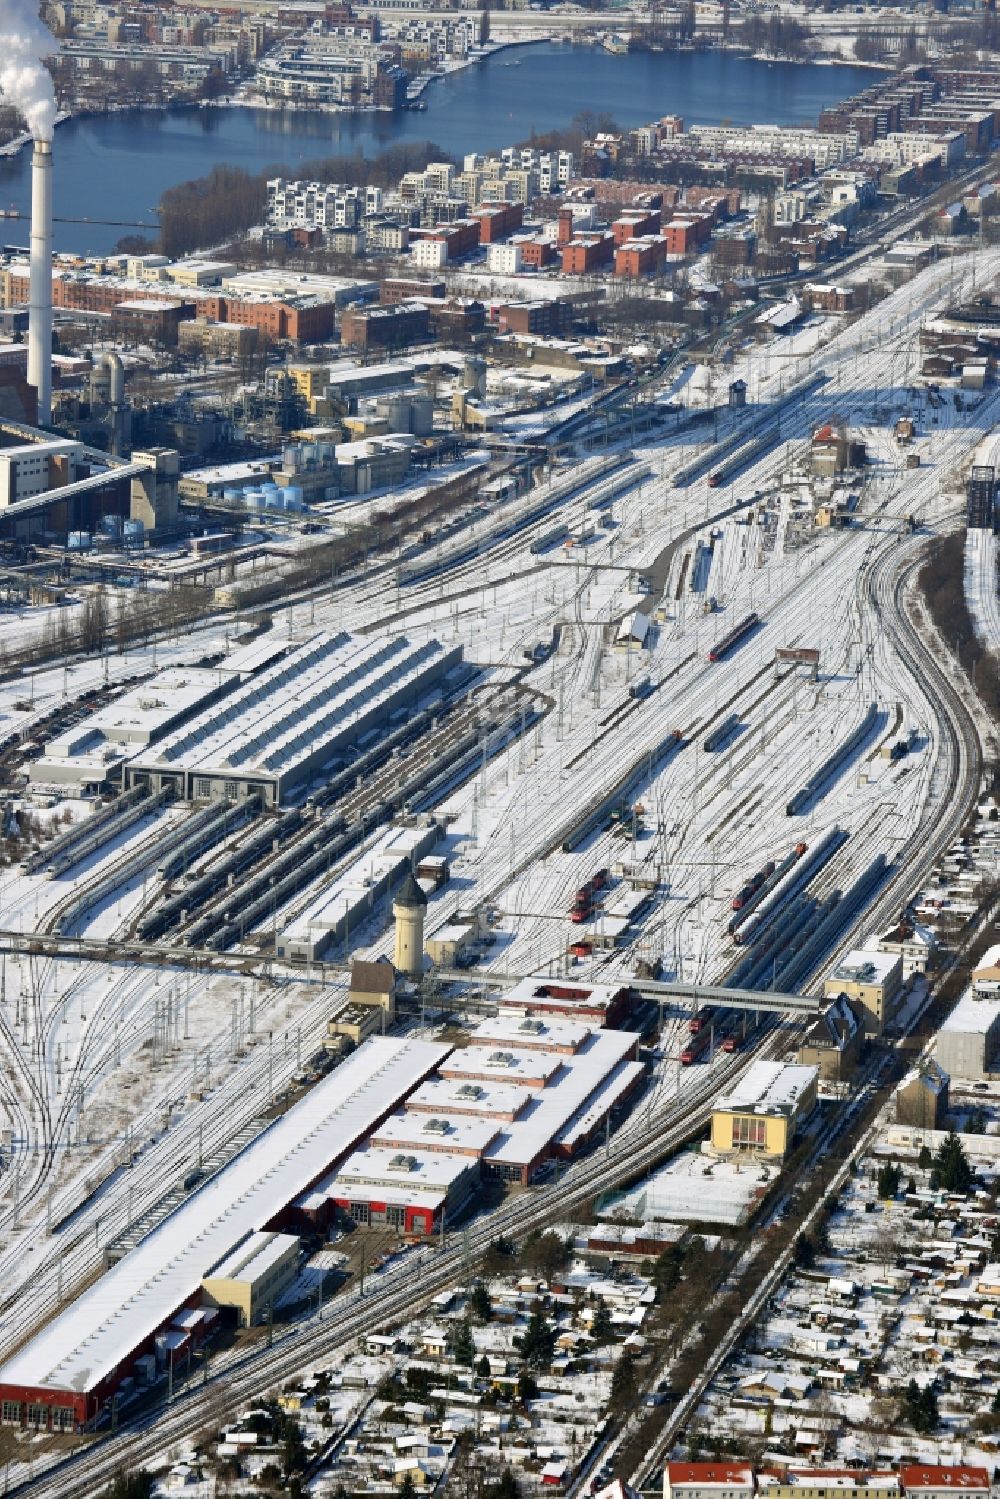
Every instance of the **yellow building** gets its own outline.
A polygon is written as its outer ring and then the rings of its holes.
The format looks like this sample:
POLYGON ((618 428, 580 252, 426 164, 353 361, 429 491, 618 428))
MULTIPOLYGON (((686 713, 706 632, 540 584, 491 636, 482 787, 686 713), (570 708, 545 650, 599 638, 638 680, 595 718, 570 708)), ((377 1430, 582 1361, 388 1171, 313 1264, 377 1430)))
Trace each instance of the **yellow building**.
POLYGON ((328 364, 289 364, 287 368, 287 373, 294 384, 297 391, 308 405, 326 395, 329 384, 330 371, 328 364))
POLYGON ((340 1041, 343 1037, 356 1048, 372 1036, 384 1034, 387 1025, 386 1014, 379 1006, 360 1003, 347 1003, 328 1024, 325 1046, 328 1051, 341 1051, 340 1041))
POLYGON ((246 1327, 266 1319, 297 1274, 299 1257, 299 1239, 291 1235, 268 1232, 253 1232, 202 1280, 203 1299, 208 1306, 235 1308, 238 1313, 240 1324, 246 1327))
POLYGON ((800 1122, 811 1113, 816 1104, 818 1067, 758 1060, 752 1065, 732 1093, 719 1099, 713 1110, 711 1122, 711 1149, 718 1155, 748 1153, 777 1160, 783 1159, 791 1146, 800 1122))
POLYGON ((859 1003, 864 1011, 864 1027, 866 1035, 880 1035, 894 1011, 902 982, 903 956, 874 949, 854 949, 846 955, 824 981, 824 994, 829 999, 841 994, 859 1003))

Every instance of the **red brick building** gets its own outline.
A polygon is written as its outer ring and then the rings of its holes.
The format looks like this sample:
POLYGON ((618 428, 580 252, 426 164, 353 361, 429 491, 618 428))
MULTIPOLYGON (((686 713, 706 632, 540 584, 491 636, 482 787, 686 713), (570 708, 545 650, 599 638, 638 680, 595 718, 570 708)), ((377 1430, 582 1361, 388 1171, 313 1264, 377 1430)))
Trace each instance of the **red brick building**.
POLYGON ((652 235, 642 238, 630 239, 616 249, 614 267, 616 275, 635 278, 653 273, 662 267, 666 252, 664 238, 658 235, 652 235))
POLYGON ((519 240, 522 253, 522 267, 526 269, 541 269, 556 262, 557 256, 556 246, 552 241, 540 237, 519 240))
POLYGON ((480 240, 480 224, 477 218, 466 218, 447 224, 443 224, 431 229, 415 229, 411 231, 411 244, 419 240, 439 241, 445 243, 447 247, 446 260, 453 261, 471 253, 478 247, 480 240))
POLYGON ((661 215, 658 209, 646 212, 633 210, 622 215, 612 226, 615 245, 620 246, 630 239, 643 238, 658 234, 661 226, 661 215))
POLYGON ((579 235, 561 248, 561 268, 564 274, 585 274, 609 265, 613 262, 615 246, 614 236, 609 232, 596 232, 579 235))
POLYGON ((677 215, 663 226, 662 233, 665 243, 666 253, 670 255, 683 256, 691 254, 709 241, 711 235, 712 221, 708 215, 695 215, 677 215))
POLYGON ((429 336, 429 311, 427 305, 416 303, 406 303, 398 305, 363 308, 347 307, 340 315, 340 332, 342 345, 362 350, 398 348, 425 339, 429 336))
POLYGON ((491 319, 496 322, 500 333, 530 334, 543 336, 562 335, 568 331, 572 320, 572 307, 570 303, 560 298, 522 303, 502 304, 492 309, 491 319))
POLYGON ((418 299, 443 299, 446 295, 446 283, 442 281, 430 281, 413 278, 386 278, 380 288, 380 302, 384 305, 397 305, 402 302, 418 299))
POLYGON ((496 243, 507 238, 522 226, 524 214, 523 203, 510 203, 508 204, 483 206, 476 209, 470 216, 479 222, 479 244, 486 245, 496 243))

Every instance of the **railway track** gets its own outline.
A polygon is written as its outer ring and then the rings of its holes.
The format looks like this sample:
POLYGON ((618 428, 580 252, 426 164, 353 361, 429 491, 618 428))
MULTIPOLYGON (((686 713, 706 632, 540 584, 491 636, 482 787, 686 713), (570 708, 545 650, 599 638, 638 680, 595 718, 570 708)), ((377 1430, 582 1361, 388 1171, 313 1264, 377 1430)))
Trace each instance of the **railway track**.
MULTIPOLYGON (((559 1220, 590 1195, 643 1174, 705 1125, 720 1083, 736 1079, 750 1063, 750 1057, 724 1057, 692 1082, 678 1118, 654 1123, 650 1115, 671 1100, 640 1100, 631 1119, 607 1148, 580 1160, 558 1183, 484 1215, 442 1250, 419 1250, 419 1290, 414 1281, 414 1257, 385 1276, 372 1294, 352 1295, 329 1307, 321 1321, 315 1317, 274 1338, 272 1347, 214 1360, 206 1384, 184 1390, 165 1414, 161 1408, 142 1416, 135 1427, 100 1439, 96 1445, 66 1457, 28 1482, 10 1487, 9 1493, 29 1492, 38 1499, 65 1499, 65 1495, 94 1495, 118 1472, 149 1460, 152 1428, 160 1451, 201 1430, 213 1413, 258 1397, 309 1364, 330 1356, 358 1337, 409 1319, 442 1289, 456 1281, 500 1232, 521 1236, 530 1230, 559 1220)), ((771 1047, 788 1045, 786 1033, 770 1041, 771 1047)))

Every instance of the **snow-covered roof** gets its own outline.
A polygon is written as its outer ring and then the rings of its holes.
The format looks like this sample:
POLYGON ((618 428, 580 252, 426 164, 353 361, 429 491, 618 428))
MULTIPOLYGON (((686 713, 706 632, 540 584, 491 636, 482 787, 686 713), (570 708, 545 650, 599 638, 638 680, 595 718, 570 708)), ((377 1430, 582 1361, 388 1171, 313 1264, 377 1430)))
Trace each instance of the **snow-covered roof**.
POLYGON ((475 1041, 486 1043, 507 1043, 521 1048, 547 1050, 562 1049, 577 1051, 594 1029, 590 1026, 560 1019, 552 1020, 543 1017, 501 1013, 483 1020, 473 1032, 475 1041))
POLYGON ((479 1046, 472 1045, 454 1052, 441 1070, 444 1077, 503 1081, 530 1087, 540 1086, 550 1081, 567 1059, 561 1055, 519 1050, 507 1047, 479 1046))
POLYGON ((262 1228, 281 1208, 298 1197, 320 1173, 364 1138, 391 1103, 399 1101, 445 1058, 450 1048, 437 1043, 373 1037, 331 1073, 100 1278, 0 1368, 0 1383, 71 1392, 91 1391, 197 1291, 205 1274, 249 1234, 262 1228))
POLYGON ((297 1247, 299 1241, 296 1236, 278 1233, 260 1231, 253 1233, 209 1271, 205 1278, 216 1280, 226 1279, 253 1282, 261 1278, 268 1270, 281 1261, 290 1248, 297 1247))
POLYGON ((731 1092, 719 1098, 715 1105, 716 1110, 722 1112, 750 1112, 758 1114, 787 1114, 793 1111, 803 1095, 818 1075, 818 1068, 811 1066, 759 1060, 753 1063, 731 1092))
POLYGON ((936 1465, 907 1465, 900 1468, 900 1477, 907 1493, 924 1490, 933 1492, 950 1490, 970 1492, 989 1492, 990 1478, 987 1469, 957 1465, 940 1466, 936 1465))
POLYGON ((137 758, 137 765, 156 770, 186 769, 203 774, 257 775, 269 778, 284 777, 329 745, 349 738, 355 726, 368 721, 380 699, 387 709, 394 698, 450 659, 435 640, 414 645, 403 637, 371 638, 317 631, 258 675, 236 687, 222 702, 204 710, 185 726, 167 735, 154 750, 137 758))
POLYGON ((547 1145, 571 1127, 574 1139, 582 1133, 584 1121, 578 1119, 579 1112, 594 1107, 594 1119, 602 1117, 599 1101, 605 1112, 642 1073, 642 1063, 626 1064, 626 1059, 635 1046, 635 1034, 611 1030, 603 1030, 593 1034, 578 1053, 555 1058, 563 1064, 558 1077, 539 1092, 521 1116, 506 1126, 484 1157, 487 1162, 526 1165, 535 1160, 547 1145), (597 1097, 605 1088, 609 1090, 602 1101, 597 1097))
POLYGON ((115 743, 145 746, 181 719, 190 714, 208 699, 218 696, 233 684, 212 668, 167 668, 158 673, 152 680, 133 687, 121 696, 87 717, 80 723, 46 744, 47 753, 54 756, 74 755, 76 746, 96 736, 115 743))
POLYGON ((1000 995, 983 995, 970 988, 962 996, 940 1027, 939 1033, 960 1033, 986 1035, 1000 1018, 1000 995))
POLYGON ((431 1079, 419 1087, 408 1100, 408 1111, 442 1112, 451 1116, 456 1114, 479 1115, 487 1118, 507 1116, 516 1117, 532 1098, 533 1092, 528 1088, 502 1083, 445 1079, 431 1079))
POLYGON ((845 955, 830 973, 829 978, 835 981, 872 985, 884 983, 900 961, 896 954, 883 952, 875 948, 858 948, 852 950, 845 955))
POLYGON ((372 1145, 390 1148, 414 1148, 418 1150, 450 1150, 480 1154, 496 1137, 500 1124, 480 1117, 463 1115, 452 1118, 443 1113, 436 1114, 408 1110, 390 1116, 371 1136, 372 1145))
POLYGON ((666 1487, 668 1491, 680 1488, 723 1489, 743 1488, 752 1492, 754 1484, 753 1470, 750 1466, 737 1464, 731 1465, 715 1462, 699 1462, 695 1463, 669 1462, 666 1466, 665 1476, 667 1481, 666 1487))
POLYGON ((411 1187, 421 1190, 445 1190, 473 1168, 473 1160, 468 1156, 435 1151, 368 1146, 352 1153, 337 1172, 335 1189, 348 1189, 358 1186, 373 1187, 380 1191, 384 1186, 397 1187, 409 1194, 411 1187))
POLYGON ((605 1010, 611 1005, 626 986, 621 983, 612 984, 594 983, 587 981, 553 979, 543 975, 525 977, 501 995, 500 1004, 501 1011, 526 1010, 545 1004, 546 1008, 563 1000, 569 1009, 574 1005, 593 1010, 605 1010))

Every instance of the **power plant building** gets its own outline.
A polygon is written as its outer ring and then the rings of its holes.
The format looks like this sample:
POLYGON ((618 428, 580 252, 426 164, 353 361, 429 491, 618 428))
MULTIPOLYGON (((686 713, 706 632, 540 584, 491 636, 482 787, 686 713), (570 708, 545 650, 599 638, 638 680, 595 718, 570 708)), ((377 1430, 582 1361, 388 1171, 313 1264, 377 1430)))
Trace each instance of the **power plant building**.
POLYGON ((145 785, 154 790, 171 788, 181 800, 239 800, 258 792, 272 805, 280 804, 320 772, 328 774, 362 738, 385 728, 392 717, 437 691, 462 658, 461 647, 445 649, 434 640, 417 645, 400 636, 386 641, 318 631, 273 664, 125 766, 126 786, 145 785))

